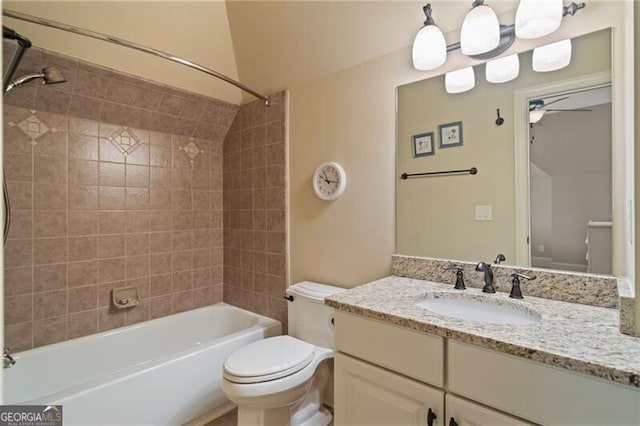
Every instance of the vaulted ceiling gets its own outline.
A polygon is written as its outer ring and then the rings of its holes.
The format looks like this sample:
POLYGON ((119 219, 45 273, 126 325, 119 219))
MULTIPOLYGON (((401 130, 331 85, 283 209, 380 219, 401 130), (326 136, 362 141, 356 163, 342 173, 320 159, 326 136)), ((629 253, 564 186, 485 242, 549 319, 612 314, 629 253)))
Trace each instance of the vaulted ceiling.
MULTIPOLYGON (((338 71, 409 46, 424 20, 422 11, 425 1, 221 1, 97 1, 83 2, 61 1, 4 1, 2 7, 108 34, 180 56, 225 74, 259 91, 270 93, 338 71)), ((4 17, 3 22, 28 37, 38 46, 166 84, 236 103, 245 99, 238 89, 206 75, 149 55, 103 42, 4 17)), ((464 15, 471 5, 470 1, 432 0, 434 18, 445 34, 460 27, 464 15)), ((517 1, 491 1, 491 5, 499 15, 515 9, 517 1)), ((457 41, 454 34, 449 42, 457 41)))
MULTIPOLYGON (((428 2, 432 4, 435 22, 445 34, 459 28, 466 13, 471 8, 471 1, 450 0, 420 1, 343 1, 227 1, 227 7, 239 76, 243 82, 269 92, 310 80, 368 61, 411 45, 425 18, 421 8, 428 2)), ((517 8, 517 1, 487 1, 498 15, 517 8)), ((453 34, 449 42, 459 41, 457 34, 453 34)), ((412 58, 407 57, 408 67, 412 58)))

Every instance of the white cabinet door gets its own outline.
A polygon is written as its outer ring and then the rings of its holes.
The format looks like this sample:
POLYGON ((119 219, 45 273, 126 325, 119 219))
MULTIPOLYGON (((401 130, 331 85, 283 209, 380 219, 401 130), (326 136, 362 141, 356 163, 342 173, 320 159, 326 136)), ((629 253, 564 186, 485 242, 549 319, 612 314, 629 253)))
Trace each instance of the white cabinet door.
POLYGON ((449 391, 469 399, 539 424, 550 425, 579 425, 636 426, 640 425, 640 389, 615 383, 561 368, 555 367, 461 342, 449 340, 447 355, 448 365, 447 375, 449 391))
POLYGON ((335 358, 335 408, 334 425, 339 426, 365 425, 370 426, 380 425, 407 426, 419 425, 444 426, 444 392, 405 377, 353 358, 338 352, 335 358))
POLYGON ((503 426, 530 426, 534 424, 522 421, 496 411, 462 399, 447 393, 446 398, 446 426, 478 426, 482 425, 503 426))

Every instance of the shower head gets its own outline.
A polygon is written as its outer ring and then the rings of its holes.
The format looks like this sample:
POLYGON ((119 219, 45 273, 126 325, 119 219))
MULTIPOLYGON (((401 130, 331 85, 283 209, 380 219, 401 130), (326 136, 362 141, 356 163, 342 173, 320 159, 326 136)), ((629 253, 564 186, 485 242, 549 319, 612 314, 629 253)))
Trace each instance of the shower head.
POLYGON ((44 67, 42 71, 44 82, 44 84, 55 84, 62 83, 67 81, 62 74, 57 68, 53 67, 44 67))
POLYGON ((35 79, 42 79, 45 85, 62 83, 67 81, 62 74, 57 68, 53 67, 44 67, 40 73, 28 74, 18 78, 12 81, 7 87, 5 92, 9 92, 13 88, 31 81, 35 79))

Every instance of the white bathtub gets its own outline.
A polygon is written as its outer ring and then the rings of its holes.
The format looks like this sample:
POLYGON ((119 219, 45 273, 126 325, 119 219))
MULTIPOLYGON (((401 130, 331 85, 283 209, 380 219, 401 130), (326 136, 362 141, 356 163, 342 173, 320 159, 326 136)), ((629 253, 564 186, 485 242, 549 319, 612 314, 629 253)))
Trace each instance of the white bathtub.
POLYGON ((63 424, 146 425, 181 424, 199 417, 228 402, 220 388, 223 361, 236 349, 253 341, 281 334, 281 322, 225 304, 217 304, 206 307, 142 323, 34 349, 15 354, 16 365, 4 371, 3 385, 4 397, 3 404, 63 404, 63 424))

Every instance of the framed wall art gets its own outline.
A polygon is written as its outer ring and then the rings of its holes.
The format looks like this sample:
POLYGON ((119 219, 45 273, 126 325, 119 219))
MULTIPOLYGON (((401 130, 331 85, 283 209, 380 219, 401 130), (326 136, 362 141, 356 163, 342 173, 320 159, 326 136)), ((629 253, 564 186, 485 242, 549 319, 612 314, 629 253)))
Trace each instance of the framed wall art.
POLYGON ((439 125, 439 130, 440 148, 446 148, 458 146, 463 146, 463 132, 462 121, 458 121, 456 122, 448 123, 439 125))
POLYGON ((434 146, 434 132, 429 132, 427 133, 418 134, 412 136, 412 150, 414 158, 423 156, 434 155, 435 151, 434 146))

